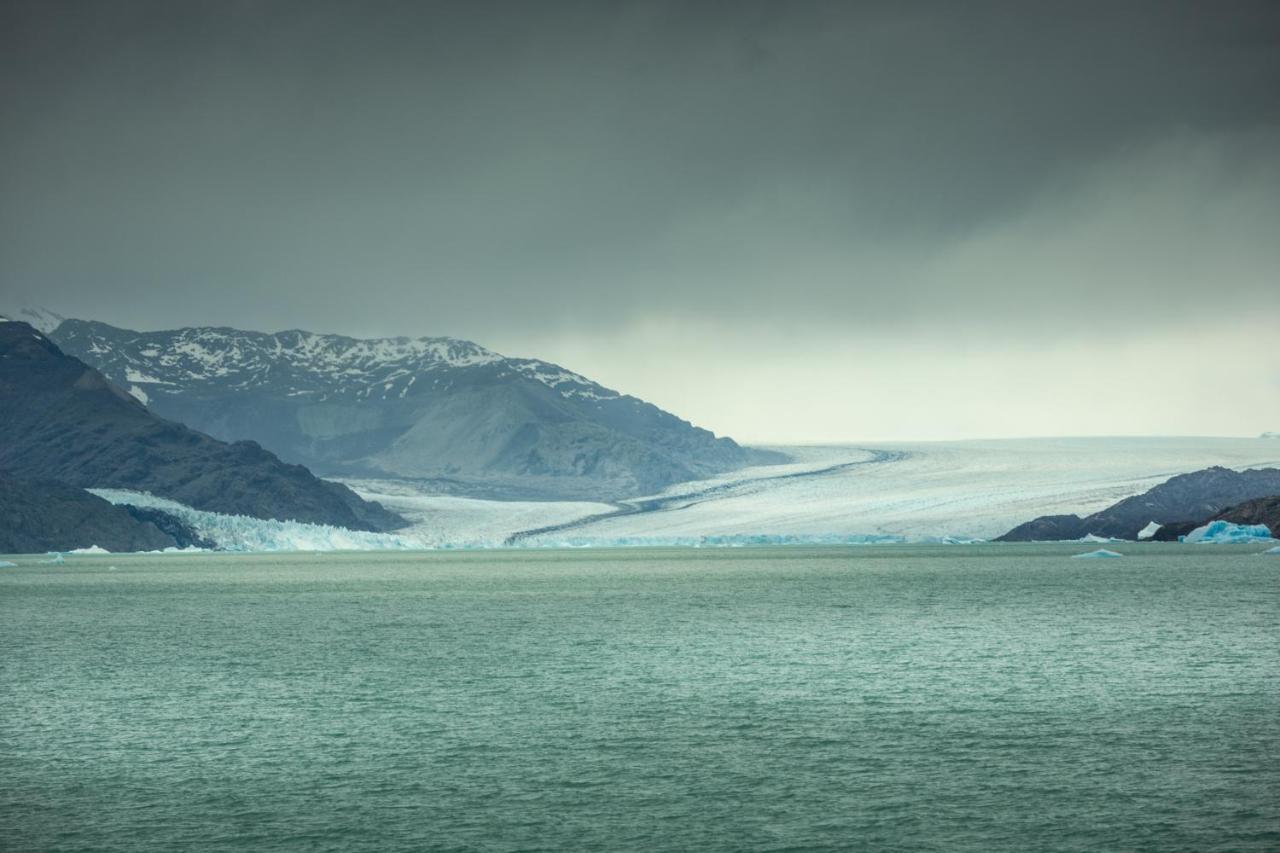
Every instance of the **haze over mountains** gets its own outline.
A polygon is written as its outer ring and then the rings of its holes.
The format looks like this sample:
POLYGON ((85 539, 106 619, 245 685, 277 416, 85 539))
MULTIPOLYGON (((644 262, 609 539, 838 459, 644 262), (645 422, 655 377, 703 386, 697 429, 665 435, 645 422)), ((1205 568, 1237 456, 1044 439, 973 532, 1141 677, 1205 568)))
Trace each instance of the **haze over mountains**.
POLYGON ((744 448, 643 401, 602 386, 578 374, 536 359, 508 358, 471 342, 447 338, 393 338, 366 340, 294 330, 272 334, 206 326, 144 333, 45 313, 40 316, 61 348, 95 367, 157 413, 224 440, 254 439, 286 460, 303 464, 322 475, 402 478, 428 482, 435 491, 480 496, 599 500, 654 493, 673 483, 702 478, 749 465, 785 461, 783 454, 744 448))

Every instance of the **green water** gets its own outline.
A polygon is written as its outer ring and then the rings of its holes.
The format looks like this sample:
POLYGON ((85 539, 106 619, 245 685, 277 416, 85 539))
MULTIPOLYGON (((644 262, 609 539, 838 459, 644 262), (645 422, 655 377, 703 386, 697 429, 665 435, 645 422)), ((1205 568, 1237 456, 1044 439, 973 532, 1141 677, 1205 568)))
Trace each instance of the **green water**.
POLYGON ((65 565, 0 568, 0 849, 113 851, 536 850, 1280 850, 1280 560, 1251 547, 1121 546, 1125 560, 1071 561, 1079 547, 1023 546, 352 555, 75 557, 65 565))

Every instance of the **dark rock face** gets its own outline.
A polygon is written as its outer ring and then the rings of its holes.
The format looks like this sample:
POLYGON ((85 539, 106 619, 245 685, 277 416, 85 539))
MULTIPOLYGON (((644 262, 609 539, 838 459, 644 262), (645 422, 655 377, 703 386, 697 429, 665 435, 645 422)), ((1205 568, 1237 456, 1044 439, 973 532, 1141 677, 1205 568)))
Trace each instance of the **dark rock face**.
POLYGON ((361 530, 388 530, 404 525, 404 520, 375 503, 365 502, 344 486, 320 480, 300 465, 287 465, 252 441, 228 444, 150 413, 140 402, 79 360, 65 355, 48 339, 23 322, 0 322, 0 468, 25 479, 52 480, 82 488, 117 488, 151 492, 207 511, 241 514, 259 518, 321 523, 361 530))
POLYGON ((180 548, 196 547, 213 550, 218 548, 217 543, 200 536, 192 527, 177 517, 158 509, 132 506, 123 506, 135 520, 147 524, 151 524, 167 535, 173 538, 176 546, 180 548))
POLYGON ((786 461, 782 454, 744 448, 639 399, 621 394, 548 362, 505 357, 467 341, 443 338, 365 340, 295 331, 268 334, 224 328, 191 328, 144 334, 94 322, 66 320, 51 334, 58 344, 143 400, 151 410, 227 441, 251 439, 287 459, 328 475, 405 478, 431 482, 439 491, 488 497, 604 499, 651 494, 673 483, 701 478, 749 465, 786 461))
POLYGON ((1074 515, 1044 516, 1022 524, 1000 537, 995 541, 1043 541, 1077 539, 1088 534, 1125 539, 1137 539, 1138 533, 1152 520, 1164 526, 1156 538, 1167 529, 1174 530, 1179 523, 1212 518, 1225 509, 1258 498, 1280 494, 1280 469, 1259 469, 1240 471, 1216 467, 1177 476, 1143 494, 1125 499, 1108 508, 1083 518, 1074 515))
POLYGON ((1160 527, 1151 538, 1151 541, 1176 542, 1196 528, 1201 526, 1201 522, 1191 521, 1183 521, 1179 522, 1171 522, 1160 527))
POLYGON ((98 546, 114 552, 157 550, 181 544, 176 538, 150 521, 136 518, 124 507, 116 506, 81 489, 56 482, 37 482, 18 479, 0 471, 0 553, 10 554, 61 551, 98 546))
POLYGON ((1264 524, 1274 535, 1280 534, 1280 494, 1250 500, 1228 508, 1212 516, 1199 520, 1170 525, 1161 528, 1153 538, 1159 541, 1177 541, 1180 536, 1184 536, 1196 528, 1217 520, 1223 520, 1242 525, 1264 524))

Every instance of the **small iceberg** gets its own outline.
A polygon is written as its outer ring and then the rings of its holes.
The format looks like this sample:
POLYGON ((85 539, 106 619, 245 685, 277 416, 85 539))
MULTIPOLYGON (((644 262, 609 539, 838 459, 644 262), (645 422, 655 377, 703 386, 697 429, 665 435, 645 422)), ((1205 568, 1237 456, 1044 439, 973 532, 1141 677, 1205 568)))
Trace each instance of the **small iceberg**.
POLYGON ((61 565, 65 562, 63 554, 59 552, 49 552, 48 555, 50 559, 40 561, 41 564, 61 565))
POLYGON ((1141 540, 1151 539, 1161 529, 1163 525, 1151 521, 1139 532, 1137 538, 1141 540))
POLYGON ((83 555, 110 554, 111 552, 95 544, 85 548, 72 549, 69 553, 83 555))
POLYGON ((1247 544, 1272 541, 1272 534, 1269 528, 1263 524, 1251 525, 1242 525, 1223 520, 1216 520, 1198 527, 1179 539, 1185 543, 1202 544, 1247 544))
POLYGON ((1120 553, 1106 549, 1099 549, 1094 551, 1090 552, 1073 555, 1073 559, 1102 559, 1123 557, 1124 555, 1120 553))
POLYGON ((1092 533, 1089 533, 1075 541, 1086 543, 1106 543, 1114 541, 1114 539, 1106 537, 1102 537, 1092 533))
POLYGON ((0 560, 0 568, 12 568, 18 565, 14 563, 9 561, 0 560))
POLYGON ((1273 547, 1262 553, 1266 555, 1271 555, 1280 556, 1280 545, 1273 547))

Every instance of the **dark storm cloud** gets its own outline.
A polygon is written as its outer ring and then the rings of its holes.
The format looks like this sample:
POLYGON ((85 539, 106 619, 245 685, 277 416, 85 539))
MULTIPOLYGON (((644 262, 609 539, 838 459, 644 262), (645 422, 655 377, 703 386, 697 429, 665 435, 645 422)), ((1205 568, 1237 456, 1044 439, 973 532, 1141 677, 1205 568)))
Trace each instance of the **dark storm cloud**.
POLYGON ((679 314, 780 324, 823 320, 874 329, 889 323, 949 323, 960 317, 1022 318, 1086 298, 1177 314, 1212 279, 1223 294, 1272 306, 1280 161, 1280 7, 1273 3, 598 3, 54 2, 4 3, 0 24, 3 113, 0 201, 0 287, 13 299, 144 325, 220 321, 253 327, 299 325, 358 332, 455 333, 493 341, 515 327, 571 330, 679 314))

